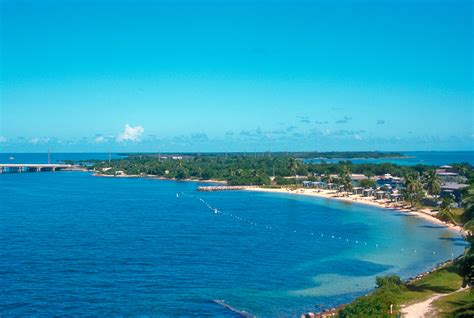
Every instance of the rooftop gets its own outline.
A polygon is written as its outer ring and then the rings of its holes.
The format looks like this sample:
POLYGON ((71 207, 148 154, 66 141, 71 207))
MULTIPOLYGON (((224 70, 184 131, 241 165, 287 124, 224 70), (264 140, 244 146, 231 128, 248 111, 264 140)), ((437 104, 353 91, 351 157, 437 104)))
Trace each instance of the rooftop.
POLYGON ((466 188, 470 185, 466 184, 464 184, 453 182, 448 182, 450 183, 445 183, 441 185, 441 189, 446 190, 458 190, 466 188))

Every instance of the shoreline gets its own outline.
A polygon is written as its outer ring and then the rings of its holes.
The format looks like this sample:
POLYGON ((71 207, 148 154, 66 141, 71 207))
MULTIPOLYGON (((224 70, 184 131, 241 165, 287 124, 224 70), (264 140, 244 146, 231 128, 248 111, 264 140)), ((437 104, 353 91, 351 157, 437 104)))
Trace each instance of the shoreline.
MULTIPOLYGON (((339 196, 335 190, 302 188, 294 189, 282 187, 280 188, 264 188, 260 186, 239 186, 239 190, 244 191, 249 191, 298 195, 310 196, 327 199, 331 199, 353 204, 362 204, 387 210, 400 212, 424 219, 426 221, 445 227, 449 230, 466 237, 468 233, 463 227, 442 221, 435 217, 436 212, 432 212, 427 208, 419 208, 413 209, 405 205, 401 205, 402 202, 390 202, 386 200, 375 200, 375 199, 352 194, 339 196)), ((154 175, 108 175, 95 172, 92 176, 97 177, 120 178, 138 178, 158 180, 184 182, 216 183, 222 185, 227 185, 226 181, 211 179, 206 180, 192 179, 183 179, 179 180, 174 178, 167 178, 154 175)))
MULTIPOLYGON (((284 187, 278 188, 267 188, 259 186, 239 186, 238 191, 248 191, 297 195, 301 195, 331 200, 330 199, 352 204, 358 204, 380 208, 392 212, 398 212, 405 213, 412 216, 417 217, 429 222, 443 227, 450 231, 462 236, 466 236, 467 232, 462 227, 444 222, 435 217, 437 212, 433 212, 428 208, 422 208, 412 209, 404 202, 390 202, 386 199, 382 200, 377 200, 359 195, 341 195, 334 190, 303 188, 299 188, 293 189, 284 187)), ((179 180, 172 178, 159 177, 155 175, 108 175, 97 173, 91 175, 96 177, 125 178, 139 178, 157 180, 210 183, 227 184, 227 182, 219 180, 211 180, 185 179, 179 180)), ((457 257, 443 262, 428 270, 406 280, 405 283, 412 283, 439 269, 451 264, 457 257)), ((254 317, 250 314, 245 312, 241 312, 223 302, 214 300, 218 304, 245 317, 254 317)), ((346 304, 342 304, 335 308, 328 309, 318 314, 330 314, 336 311, 346 304)), ((307 313, 300 316, 307 317, 307 313)))
POLYGON ((154 175, 125 175, 127 174, 121 175, 108 175, 95 172, 91 175, 94 177, 118 178, 137 178, 148 179, 166 181, 187 182, 193 182, 210 183, 227 184, 227 182, 226 181, 211 179, 199 180, 201 179, 183 179, 169 178, 161 177, 154 175))
POLYGON ((336 191, 332 190, 314 189, 301 188, 297 189, 281 188, 264 188, 256 186, 244 186, 242 190, 248 191, 275 193, 310 196, 319 198, 330 199, 353 204, 361 204, 381 208, 390 211, 402 212, 413 216, 421 218, 427 221, 444 227, 463 236, 467 236, 467 232, 460 226, 445 222, 442 221, 435 217, 436 213, 431 212, 429 208, 419 209, 413 209, 395 202, 389 202, 386 200, 376 200, 358 195, 338 196, 336 191))

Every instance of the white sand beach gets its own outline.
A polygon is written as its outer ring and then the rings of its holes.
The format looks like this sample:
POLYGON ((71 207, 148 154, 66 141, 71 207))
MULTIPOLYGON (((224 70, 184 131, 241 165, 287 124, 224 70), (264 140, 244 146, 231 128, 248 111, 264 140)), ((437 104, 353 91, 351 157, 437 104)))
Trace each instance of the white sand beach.
POLYGON ((333 190, 320 189, 302 188, 295 189, 287 188, 264 188, 256 186, 248 186, 243 189, 249 191, 269 192, 311 196, 342 201, 350 203, 362 204, 369 205, 391 210, 396 210, 417 217, 422 218, 438 225, 444 226, 449 229, 463 235, 467 234, 465 230, 460 226, 459 226, 442 221, 435 217, 437 212, 433 212, 429 209, 425 208, 421 209, 410 208, 405 202, 391 202, 385 199, 381 200, 376 200, 372 197, 364 197, 360 195, 346 195, 333 190))

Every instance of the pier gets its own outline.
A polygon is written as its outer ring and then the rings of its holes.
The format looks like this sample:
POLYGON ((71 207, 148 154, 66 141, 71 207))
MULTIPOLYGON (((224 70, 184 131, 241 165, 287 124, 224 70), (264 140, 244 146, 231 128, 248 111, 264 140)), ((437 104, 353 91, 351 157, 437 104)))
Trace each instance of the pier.
POLYGON ((226 191, 239 190, 243 190, 246 188, 243 186, 200 186, 196 189, 199 191, 205 192, 218 191, 226 191))
POLYGON ((33 172, 56 171, 69 169, 68 170, 75 168, 73 167, 75 166, 67 164, 0 164, 0 173, 12 173, 33 172))

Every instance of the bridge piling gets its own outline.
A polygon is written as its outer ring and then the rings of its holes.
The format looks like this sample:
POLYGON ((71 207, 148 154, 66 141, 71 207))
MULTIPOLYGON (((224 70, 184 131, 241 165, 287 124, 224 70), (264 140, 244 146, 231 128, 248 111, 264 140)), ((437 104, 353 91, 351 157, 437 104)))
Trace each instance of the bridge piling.
POLYGON ((42 172, 49 171, 53 172, 65 169, 70 169, 74 167, 72 165, 64 164, 0 164, 0 173, 11 173, 34 172, 42 172))

